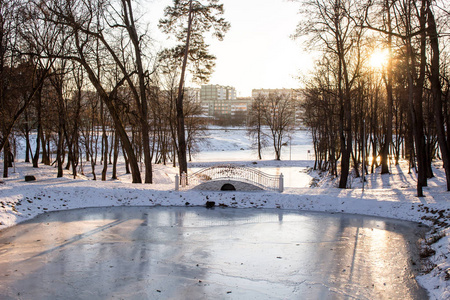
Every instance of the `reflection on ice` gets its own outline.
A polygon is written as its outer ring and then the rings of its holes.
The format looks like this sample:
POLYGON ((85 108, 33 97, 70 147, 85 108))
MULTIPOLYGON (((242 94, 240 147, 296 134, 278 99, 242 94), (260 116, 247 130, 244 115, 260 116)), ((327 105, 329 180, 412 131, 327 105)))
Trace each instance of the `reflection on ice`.
POLYGON ((226 209, 143 207, 118 207, 114 208, 96 208, 50 213, 0 232, 0 299, 30 299, 66 298, 89 299, 110 298, 143 299, 215 299, 229 297, 243 299, 288 299, 292 298, 337 299, 345 298, 374 299, 386 298, 425 299, 427 294, 415 283, 412 260, 416 260, 415 241, 422 230, 412 223, 377 218, 335 214, 306 213, 293 211, 244 209, 226 209))

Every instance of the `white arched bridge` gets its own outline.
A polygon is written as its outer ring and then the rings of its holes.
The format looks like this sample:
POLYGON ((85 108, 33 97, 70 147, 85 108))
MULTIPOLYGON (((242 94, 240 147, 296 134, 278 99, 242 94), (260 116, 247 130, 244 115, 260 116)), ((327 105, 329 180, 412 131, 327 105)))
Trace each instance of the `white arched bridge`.
POLYGON ((265 190, 269 190, 283 192, 284 186, 283 174, 277 175, 271 175, 254 168, 253 168, 230 164, 223 165, 216 165, 202 169, 188 176, 184 172, 180 178, 177 173, 175 180, 175 190, 194 188, 206 190, 240 190, 244 191, 265 190))

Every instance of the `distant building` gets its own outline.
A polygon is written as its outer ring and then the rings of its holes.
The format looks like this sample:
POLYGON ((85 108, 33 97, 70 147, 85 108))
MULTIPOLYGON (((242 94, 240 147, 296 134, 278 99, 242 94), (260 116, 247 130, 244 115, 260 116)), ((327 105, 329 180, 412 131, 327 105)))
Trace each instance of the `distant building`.
POLYGON ((200 90, 198 89, 189 89, 189 95, 198 95, 203 111, 204 116, 233 120, 234 120, 234 117, 240 118, 244 118, 250 109, 255 98, 259 95, 263 95, 268 96, 269 94, 278 93, 287 95, 292 99, 297 100, 301 100, 301 92, 294 89, 252 89, 252 97, 244 97, 236 98, 236 91, 234 87, 218 85, 202 85, 200 90))
MULTIPOLYGON (((193 88, 188 87, 184 88, 184 93, 183 98, 186 104, 187 103, 200 103, 200 89, 198 88, 193 88)), ((155 93, 153 94, 158 95, 161 97, 170 101, 175 101, 178 95, 177 90, 179 89, 167 90, 161 90, 160 91, 158 87, 151 87, 149 92, 155 93)))
POLYGON ((231 115, 246 114, 249 110, 252 104, 253 99, 250 97, 240 97, 235 100, 232 100, 231 103, 231 115))
POLYGON ((234 87, 217 85, 202 85, 200 92, 200 100, 203 108, 203 112, 208 116, 223 115, 231 115, 232 108, 232 104, 236 99, 236 91, 234 87))
POLYGON ((291 99, 296 100, 298 101, 302 99, 302 92, 296 89, 287 89, 283 88, 281 89, 253 89, 252 92, 252 99, 254 99, 260 95, 267 96, 270 94, 276 94, 274 93, 288 95, 291 99))
POLYGON ((187 98, 193 102, 197 103, 201 102, 200 96, 201 90, 200 88, 192 88, 188 87, 184 89, 184 98, 187 98))

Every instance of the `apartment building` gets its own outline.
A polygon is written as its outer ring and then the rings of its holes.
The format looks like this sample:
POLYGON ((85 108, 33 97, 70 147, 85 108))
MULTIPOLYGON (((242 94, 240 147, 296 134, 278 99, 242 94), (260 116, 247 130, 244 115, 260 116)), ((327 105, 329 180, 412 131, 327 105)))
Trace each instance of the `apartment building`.
POLYGON ((251 106, 253 99, 250 97, 239 97, 235 100, 231 101, 231 115, 244 114, 246 114, 251 107, 251 106))
POLYGON ((186 87, 185 89, 184 87, 184 97, 185 99, 189 99, 190 102, 198 103, 201 102, 200 95, 200 93, 201 89, 199 88, 186 87))
POLYGON ((236 91, 234 87, 217 85, 202 85, 200 92, 200 100, 202 104, 203 110, 204 113, 209 116, 222 115, 231 115, 232 111, 232 105, 236 98, 236 91))
POLYGON ((263 95, 267 96, 270 94, 276 93, 288 95, 292 100, 300 100, 302 94, 298 90, 292 89, 252 89, 252 97, 244 97, 236 98, 236 91, 234 87, 218 85, 202 85, 200 91, 191 91, 190 94, 199 93, 199 100, 202 106, 203 114, 210 117, 222 117, 244 115, 249 111, 254 100, 259 95, 263 95))
POLYGON ((281 89, 253 89, 252 92, 252 98, 254 99, 258 97, 260 95, 267 96, 270 94, 281 94, 289 96, 292 99, 297 101, 301 100, 302 94, 301 96, 301 91, 294 89, 287 89, 283 88, 281 89))

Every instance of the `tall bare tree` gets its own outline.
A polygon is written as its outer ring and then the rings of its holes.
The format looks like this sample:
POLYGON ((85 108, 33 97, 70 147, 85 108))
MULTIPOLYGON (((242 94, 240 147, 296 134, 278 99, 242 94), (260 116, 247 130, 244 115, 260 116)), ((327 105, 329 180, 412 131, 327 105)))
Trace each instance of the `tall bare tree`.
POLYGON ((445 121, 444 123, 442 92, 440 74, 440 59, 439 36, 435 19, 431 4, 431 0, 426 0, 426 9, 429 40, 430 38, 431 54, 430 79, 432 96, 434 105, 434 115, 436 123, 437 132, 440 149, 446 176, 447 190, 450 191, 450 139, 446 139, 449 135, 450 129, 444 127, 445 121))
POLYGON ((262 119, 265 125, 267 125, 269 129, 275 154, 275 159, 280 160, 283 143, 286 139, 288 134, 292 133, 295 127, 295 112, 297 104, 294 98, 290 94, 274 92, 276 93, 269 93, 263 102, 262 115, 262 119))
POLYGON ((140 124, 144 150, 145 170, 145 182, 150 183, 152 179, 151 157, 149 147, 149 138, 148 115, 146 91, 146 78, 148 72, 143 69, 142 46, 143 36, 138 35, 131 0, 121 0, 117 2, 107 0, 91 1, 67 1, 53 0, 53 1, 40 1, 38 7, 47 20, 64 29, 67 35, 66 47, 70 50, 62 58, 76 61, 83 66, 91 82, 101 99, 107 107, 115 126, 123 148, 126 152, 134 183, 142 182, 136 154, 124 126, 118 108, 120 104, 117 97, 119 89, 124 86, 130 90, 135 103, 136 111, 136 116, 140 124), (104 78, 105 74, 112 74, 111 65, 121 73, 121 77, 114 81, 115 76, 110 76, 111 84, 104 78), (100 67, 104 69, 102 78, 96 70, 100 67), (96 49, 98 43, 100 47, 100 55, 96 49))
POLYGON ((258 159, 262 160, 262 150, 267 144, 267 137, 263 130, 263 108, 266 101, 266 97, 262 94, 258 94, 253 101, 248 114, 249 119, 247 133, 253 141, 253 145, 256 147, 258 159))
POLYGON ((9 137, 18 121, 39 93, 47 77, 54 60, 52 59, 40 60, 37 54, 43 51, 45 45, 54 45, 55 41, 54 37, 59 35, 57 31, 41 23, 39 31, 27 31, 28 27, 24 26, 27 22, 36 22, 30 14, 22 13, 25 6, 24 2, 16 1, 2 1, 0 7, 0 118, 0 151, 5 149, 4 171, 3 175, 7 178, 8 174, 7 166, 11 157, 9 154, 9 137), (39 36, 39 41, 36 43, 32 43, 29 38, 31 36, 39 36), (16 97, 18 92, 22 94, 20 97, 16 97))
POLYGON ((355 20, 358 20, 357 14, 360 14, 359 2, 352 0, 308 0, 302 1, 304 5, 301 12, 304 18, 299 24, 297 28, 296 37, 310 35, 310 48, 320 45, 324 51, 334 56, 337 63, 336 78, 337 92, 337 96, 339 100, 339 132, 341 159, 341 171, 339 185, 340 188, 346 188, 349 174, 350 164, 350 159, 353 147, 352 114, 352 91, 356 78, 358 78, 360 70, 360 55, 359 48, 363 31, 355 20))
POLYGON ((197 81, 206 82, 210 75, 214 66, 215 57, 208 53, 208 46, 204 40, 204 36, 208 31, 213 31, 213 36, 221 40, 230 26, 221 16, 224 13, 223 4, 219 4, 219 0, 173 0, 173 5, 165 8, 165 18, 161 20, 159 26, 166 34, 174 34, 177 41, 181 44, 172 49, 169 49, 163 52, 163 56, 171 56, 180 59, 181 70, 176 100, 177 122, 178 156, 180 173, 187 173, 187 157, 186 153, 187 147, 185 133, 185 124, 183 108, 183 101, 186 71, 189 59, 192 64, 192 75, 197 81))

